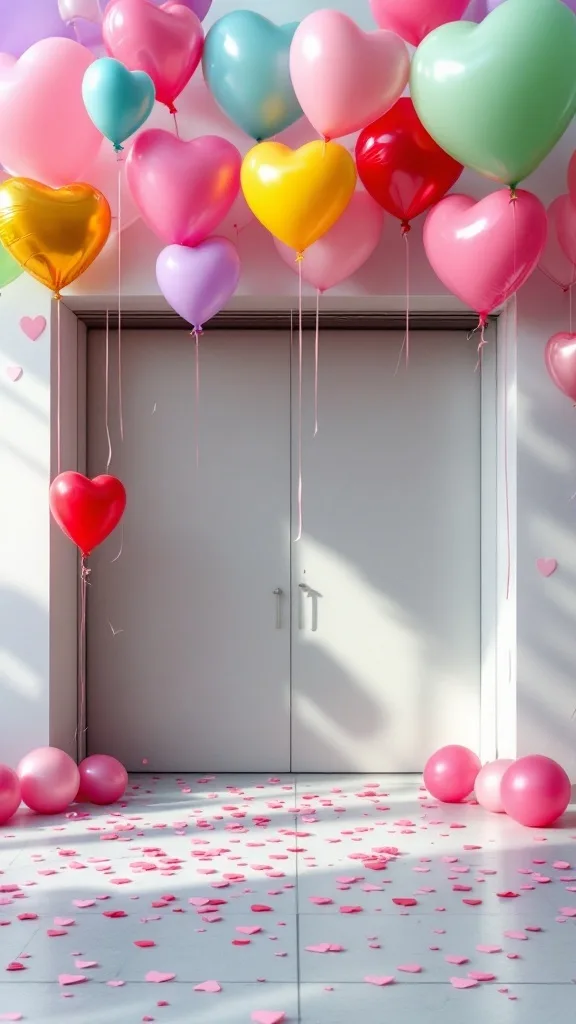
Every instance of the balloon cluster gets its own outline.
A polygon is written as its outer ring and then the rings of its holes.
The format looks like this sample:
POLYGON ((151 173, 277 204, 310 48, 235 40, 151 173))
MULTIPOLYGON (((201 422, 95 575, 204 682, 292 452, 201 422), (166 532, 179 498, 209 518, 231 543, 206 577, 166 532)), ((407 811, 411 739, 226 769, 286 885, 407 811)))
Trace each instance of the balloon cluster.
POLYGON ((86 758, 77 766, 73 759, 62 750, 52 747, 43 747, 32 751, 21 760, 16 771, 5 765, 0 765, 0 826, 12 818, 22 802, 35 813, 49 815, 62 813, 74 802, 79 802, 106 805, 116 802, 124 795, 128 781, 127 772, 120 762, 108 755, 92 755, 86 758))
POLYGON ((461 803, 474 792, 478 803, 485 809, 495 813, 505 813, 523 826, 544 828, 552 825, 564 814, 571 800, 571 782, 563 768, 555 761, 542 755, 530 755, 514 760, 502 759, 482 765, 477 755, 467 748, 459 745, 449 745, 438 750, 427 761, 423 775, 425 787, 434 798, 447 803, 461 803))

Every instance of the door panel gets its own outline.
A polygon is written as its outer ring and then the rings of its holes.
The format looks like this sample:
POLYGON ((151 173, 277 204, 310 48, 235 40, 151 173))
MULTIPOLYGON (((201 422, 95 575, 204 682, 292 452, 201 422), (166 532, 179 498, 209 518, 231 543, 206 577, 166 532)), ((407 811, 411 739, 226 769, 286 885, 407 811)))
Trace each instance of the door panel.
MULTIPOLYGON (((293 545, 293 622, 292 651, 292 769, 301 772, 418 772, 433 749, 449 741, 478 746, 480 703, 480 374, 475 373, 476 351, 461 333, 420 332, 411 336, 410 362, 395 372, 403 336, 390 332, 320 332, 319 433, 313 438, 313 337, 305 335, 303 453, 303 537, 293 545)), ((293 408, 293 431, 297 431, 298 413, 293 408)), ((293 373, 297 372, 297 357, 293 351, 293 373)))
MULTIPOLYGON (((119 531, 93 555, 88 612, 88 740, 90 752, 104 751, 119 757, 130 770, 141 769, 144 758, 151 771, 277 771, 289 769, 290 627, 290 358, 288 337, 277 332, 210 332, 200 344, 199 469, 196 464, 194 343, 187 333, 176 331, 125 331, 122 335, 124 442, 119 441, 116 372, 111 372, 110 416, 113 453, 111 472, 123 479, 128 495, 122 552, 117 561, 119 531), (280 628, 276 628, 276 588, 283 590, 280 628)), ((108 451, 105 424, 105 351, 103 331, 89 337, 89 475, 105 472, 108 451)), ((116 364, 116 336, 112 335, 113 368, 116 364)))

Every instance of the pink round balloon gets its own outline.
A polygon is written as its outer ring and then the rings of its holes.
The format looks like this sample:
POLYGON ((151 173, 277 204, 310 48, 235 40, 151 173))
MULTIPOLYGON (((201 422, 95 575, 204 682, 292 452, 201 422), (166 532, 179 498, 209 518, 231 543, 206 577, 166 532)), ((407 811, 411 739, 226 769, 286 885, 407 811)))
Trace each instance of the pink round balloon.
POLYGON ((475 795, 478 802, 483 808, 494 813, 503 813, 504 809, 501 794, 501 784, 503 776, 507 770, 515 761, 508 759, 500 759, 484 765, 476 778, 475 787, 475 795))
POLYGON ((554 199, 547 209, 548 227, 549 227, 546 245, 540 259, 539 268, 553 283, 564 290, 576 283, 576 207, 568 194, 563 194, 554 199))
POLYGON ((550 377, 553 382, 572 402, 576 402, 576 334, 567 332, 561 332, 554 335, 548 340, 545 350, 545 364, 550 377))
POLYGON ((536 268, 545 246, 548 226, 545 208, 536 196, 524 190, 517 190, 517 201, 513 204, 508 190, 499 190, 476 202, 473 198, 459 194, 450 195, 440 201, 429 213, 425 221, 423 238, 425 250, 433 270, 449 291, 484 318, 514 294, 536 268))
POLYGON ((96 157, 103 138, 88 116, 82 98, 82 83, 85 71, 95 59, 91 52, 72 40, 60 38, 49 38, 34 44, 17 60, 0 54, 0 163, 14 175, 28 177, 53 187, 61 187, 77 180, 96 157))
POLYGON ((503 776, 501 788, 502 800, 505 812, 516 821, 525 826, 543 828, 551 825, 564 814, 571 800, 571 782, 563 768, 552 759, 542 755, 529 755, 518 760, 511 765, 503 776))
POLYGON ((105 805, 113 803, 120 799, 124 794, 128 783, 128 774, 121 762, 111 756, 102 754, 88 756, 79 764, 80 786, 78 796, 79 800, 99 805, 105 805))
MULTIPOLYGON (((322 293, 350 277, 364 264, 374 251, 380 239, 384 217, 382 209, 366 192, 357 191, 343 214, 333 227, 307 250, 302 266, 302 277, 322 293)), ((276 248, 286 264, 296 272, 298 268, 294 258, 294 250, 275 239, 276 248)))
POLYGON ((332 10, 321 10, 312 13, 301 22, 294 35, 290 50, 290 73, 295 93, 304 113, 318 133, 329 139, 340 138, 358 130, 384 114, 402 94, 410 75, 410 58, 404 42, 394 32, 380 31, 365 33, 348 15, 332 10))
POLYGON ((16 773, 9 767, 5 765, 0 765, 0 825, 4 825, 16 813, 21 801, 21 792, 20 781, 16 773))
POLYGON ((22 800, 32 810, 40 814, 57 814, 63 812, 75 798, 78 791, 80 777, 78 767, 69 755, 55 747, 43 747, 32 751, 22 759, 18 766, 17 771, 21 784, 22 800))
POLYGON ((468 748, 458 745, 448 745, 435 752, 427 761, 423 774, 425 787, 433 797, 445 803, 459 803, 466 799, 473 791, 476 779, 481 768, 481 762, 475 753, 468 748))

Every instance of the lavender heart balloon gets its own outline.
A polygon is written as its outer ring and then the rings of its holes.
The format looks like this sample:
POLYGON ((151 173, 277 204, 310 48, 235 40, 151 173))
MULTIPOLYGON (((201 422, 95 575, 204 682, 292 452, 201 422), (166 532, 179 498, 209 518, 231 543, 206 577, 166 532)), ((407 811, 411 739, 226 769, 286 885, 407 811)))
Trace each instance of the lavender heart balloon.
POLYGON ((239 282, 241 266, 236 248, 227 238, 211 237, 193 248, 175 244, 167 246, 159 254, 156 265, 156 276, 160 290, 172 308, 199 333, 205 324, 223 308, 234 293, 239 282))

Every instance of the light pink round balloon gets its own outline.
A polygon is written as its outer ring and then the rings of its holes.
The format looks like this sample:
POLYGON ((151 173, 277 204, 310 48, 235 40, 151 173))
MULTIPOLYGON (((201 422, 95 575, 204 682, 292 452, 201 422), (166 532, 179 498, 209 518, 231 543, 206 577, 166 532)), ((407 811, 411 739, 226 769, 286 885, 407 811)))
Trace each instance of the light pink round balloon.
POLYGON ((21 792, 20 781, 16 773, 9 767, 5 765, 0 765, 0 825, 4 825, 16 813, 21 801, 21 792))
POLYGON ((391 30, 414 46, 418 46, 424 37, 438 27, 449 22, 460 20, 468 7, 470 0, 370 0, 373 17, 380 28, 391 30))
MULTIPOLYGON (((301 267, 304 280, 322 293, 352 276, 367 260, 373 253, 380 239, 384 218, 382 208, 365 192, 357 191, 343 214, 333 227, 307 250, 301 267)), ((283 260, 293 271, 298 272, 293 250, 276 239, 276 247, 283 260)))
POLYGON ((548 827, 564 814, 571 800, 571 782, 563 768, 552 759, 542 755, 529 755, 518 760, 511 765, 504 775, 501 786, 502 800, 505 812, 516 821, 528 827, 548 827))
POLYGON ((576 334, 567 332, 559 332, 552 336, 548 341, 545 348, 545 364, 550 377, 556 387, 566 395, 572 402, 576 404, 576 334))
POLYGON ((301 22, 294 35, 290 51, 290 73, 294 90, 304 113, 319 134, 329 139, 339 138, 360 129, 386 112, 402 94, 410 75, 410 58, 404 42, 394 32, 382 31, 366 33, 348 16, 340 12, 326 9, 312 13, 301 22))
POLYGON ((17 770, 21 785, 22 799, 30 809, 40 814, 57 814, 63 812, 74 800, 78 791, 80 776, 77 766, 70 756, 60 749, 52 747, 44 747, 33 750, 20 761, 17 770))
POLYGON ((475 753, 468 748, 458 745, 448 745, 438 750, 428 759, 423 773, 424 783, 429 793, 438 800, 447 803, 459 803, 466 799, 473 791, 476 779, 481 767, 481 762, 475 753))
POLYGON ((78 800, 99 805, 105 805, 113 803, 120 799, 124 794, 128 783, 128 774, 121 762, 110 756, 101 754, 88 756, 79 764, 80 786, 78 794, 78 800))
POLYGON ((576 207, 568 194, 558 196, 547 208, 548 228, 547 241, 539 263, 540 270, 555 284, 565 290, 576 283, 576 207))
POLYGON ((499 190, 478 201, 461 194, 450 195, 440 201, 429 213, 425 221, 423 238, 426 254, 433 269, 442 283, 468 307, 484 318, 512 296, 528 278, 537 266, 545 245, 547 234, 547 220, 545 208, 536 196, 524 190, 517 190, 517 201, 513 204, 508 190, 499 190))
POLYGON ((167 131, 152 129, 138 135, 130 148, 126 166, 127 179, 132 195, 144 221, 164 243, 196 246, 214 231, 230 210, 240 188, 241 155, 234 145, 225 139, 211 135, 184 141, 167 131))
POLYGON ((504 773, 514 762, 510 759, 498 759, 483 766, 476 779, 475 786, 475 795, 478 802, 483 808, 494 813, 503 813, 504 809, 501 794, 501 784, 504 773))
POLYGON ((16 61, 6 55, 0 55, 0 162, 12 175, 28 177, 53 187, 60 187, 79 179, 97 155, 103 137, 89 118, 82 99, 82 81, 86 70, 95 59, 91 52, 72 40, 61 38, 47 38, 33 45, 16 61))

